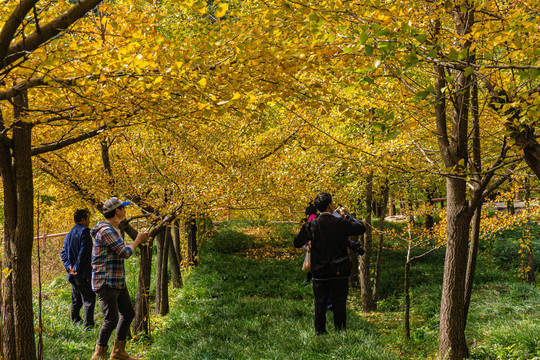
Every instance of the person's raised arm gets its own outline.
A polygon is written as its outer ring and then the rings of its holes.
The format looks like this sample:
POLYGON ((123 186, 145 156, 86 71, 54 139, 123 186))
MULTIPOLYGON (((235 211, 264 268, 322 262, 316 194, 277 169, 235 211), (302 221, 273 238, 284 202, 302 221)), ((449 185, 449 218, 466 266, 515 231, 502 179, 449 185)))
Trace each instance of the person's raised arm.
POLYGON ((302 227, 299 233, 294 239, 294 245, 296 248, 300 248, 304 245, 310 240, 309 235, 307 228, 307 221, 302 227))
POLYGON ((365 233, 366 229, 366 228, 363 222, 359 220, 348 212, 346 208, 342 207, 341 206, 338 210, 339 213, 343 216, 347 223, 347 231, 349 235, 361 235, 365 233))
POLYGON ((131 245, 133 246, 134 250, 140 245, 146 243, 146 242, 148 239, 149 232, 139 232, 131 245))

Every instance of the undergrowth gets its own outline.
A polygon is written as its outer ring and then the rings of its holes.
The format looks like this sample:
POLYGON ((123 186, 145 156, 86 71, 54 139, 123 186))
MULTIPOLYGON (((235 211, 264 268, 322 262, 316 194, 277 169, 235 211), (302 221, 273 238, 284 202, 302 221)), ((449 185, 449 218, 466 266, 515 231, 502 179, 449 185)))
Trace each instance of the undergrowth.
MULTIPOLYGON (((406 253, 393 243, 388 243, 383 254, 378 311, 368 314, 362 313, 360 290, 351 288, 348 308, 348 330, 344 332, 331 331, 332 314, 328 314, 329 336, 314 336, 313 321, 313 297, 311 287, 304 285, 305 273, 301 271, 303 252, 292 247, 292 240, 298 224, 231 222, 220 224, 214 235, 203 244, 199 266, 184 271, 185 286, 180 290, 171 290, 171 313, 165 317, 151 316, 151 341, 144 339, 131 342, 128 347, 131 353, 152 359, 435 359, 437 354, 440 294, 444 259, 444 248, 412 263, 411 272, 411 339, 404 338, 403 321, 403 274, 406 253)), ((540 293, 537 287, 523 283, 507 263, 501 264, 497 259, 499 248, 509 252, 513 239, 501 233, 496 247, 484 247, 479 257, 473 296, 466 331, 472 359, 540 359, 540 326, 537 320, 540 314, 540 293)), ((44 287, 44 333, 45 359, 86 359, 90 357, 102 320, 100 308, 96 307, 96 328, 87 332, 69 321, 70 287, 62 273, 44 287)), ((126 261, 130 293, 134 298, 138 273, 138 257, 126 261)), ((155 290, 151 287, 151 300, 155 290)))

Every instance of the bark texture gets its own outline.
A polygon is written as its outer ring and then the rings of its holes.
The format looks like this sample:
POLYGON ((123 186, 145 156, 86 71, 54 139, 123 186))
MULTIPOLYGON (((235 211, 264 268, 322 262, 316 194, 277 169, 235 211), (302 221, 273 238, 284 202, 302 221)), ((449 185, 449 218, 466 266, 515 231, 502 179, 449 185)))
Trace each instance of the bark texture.
POLYGON ((378 231, 378 240, 377 255, 375 267, 374 281, 373 290, 373 298, 378 301, 379 293, 379 282, 382 259, 384 234, 386 212, 389 196, 389 185, 387 180, 382 188, 380 207, 379 220, 378 231))
POLYGON ((364 247, 366 251, 364 255, 360 259, 360 263, 359 267, 361 291, 362 303, 362 312, 371 312, 376 310, 376 304, 372 290, 370 265, 372 252, 372 233, 371 220, 373 191, 372 187, 373 175, 369 174, 366 180, 366 196, 365 200, 366 222, 366 232, 364 235, 364 247))

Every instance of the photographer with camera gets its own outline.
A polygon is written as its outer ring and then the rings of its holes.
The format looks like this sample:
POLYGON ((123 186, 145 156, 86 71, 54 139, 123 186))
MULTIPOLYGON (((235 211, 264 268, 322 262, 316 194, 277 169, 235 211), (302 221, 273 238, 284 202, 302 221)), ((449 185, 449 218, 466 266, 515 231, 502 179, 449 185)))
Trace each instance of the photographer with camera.
POLYGON ((305 223, 294 240, 294 246, 300 248, 311 240, 311 268, 313 275, 313 286, 315 305, 315 331, 317 335, 326 334, 326 313, 328 298, 332 293, 335 329, 339 331, 346 329, 346 302, 349 287, 348 279, 351 274, 352 266, 347 250, 349 247, 362 255, 364 251, 360 243, 349 241, 348 237, 352 235, 362 235, 366 229, 362 222, 350 216, 343 207, 337 210, 341 216, 337 217, 333 215, 336 208, 329 193, 324 192, 317 195, 313 203, 321 213, 317 218, 305 223))

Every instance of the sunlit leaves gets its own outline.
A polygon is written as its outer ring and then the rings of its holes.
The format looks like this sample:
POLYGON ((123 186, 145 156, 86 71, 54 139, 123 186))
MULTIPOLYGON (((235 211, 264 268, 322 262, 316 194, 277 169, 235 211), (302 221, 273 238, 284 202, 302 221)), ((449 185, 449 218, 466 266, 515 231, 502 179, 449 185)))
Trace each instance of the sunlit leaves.
POLYGON ((218 18, 221 18, 225 16, 229 7, 229 4, 227 3, 220 3, 217 7, 215 13, 214 11, 214 15, 218 18))
MULTIPOLYGON (((260 193, 272 193, 263 201, 269 203, 281 196, 290 200, 326 186, 340 188, 330 174, 342 165, 356 176, 365 173, 367 167, 382 174, 395 170, 401 172, 431 167, 429 171, 436 171, 437 155, 432 154, 436 146, 433 137, 433 59, 457 63, 466 77, 481 72, 489 75, 491 71, 461 63, 470 55, 461 48, 466 41, 475 41, 478 58, 491 63, 523 63, 534 58, 537 20, 523 17, 523 7, 498 9, 486 2, 477 17, 479 25, 468 35, 461 36, 451 27, 453 2, 424 3, 407 1, 387 2, 357 2, 321 1, 308 5, 300 2, 224 1, 191 1, 161 1, 155 8, 144 2, 117 2, 108 5, 106 20, 86 18, 74 32, 54 41, 29 59, 30 68, 23 76, 37 73, 49 78, 77 78, 77 86, 35 90, 36 106, 45 112, 55 106, 79 121, 82 128, 114 119, 120 122, 134 121, 165 129, 163 143, 167 148, 178 147, 174 156, 183 157, 185 163, 163 161, 163 173, 170 171, 168 177, 182 176, 194 192, 203 187, 216 198, 250 197, 249 183, 256 183, 260 193), (228 190, 213 189, 194 175, 215 170, 211 184, 220 184, 228 190), (432 21, 439 17, 446 29, 437 39, 432 36, 432 21), (487 16, 490 12, 508 17, 509 28, 487 16), (191 163, 199 166, 188 173, 178 173, 176 168, 191 163), (290 188, 292 182, 295 188, 283 196, 278 190, 290 188), (98 31, 105 20, 108 25, 103 34, 98 31), (321 174, 319 180, 309 179, 312 173, 321 174), (340 157, 340 165, 331 162, 340 157)), ((460 78, 455 68, 448 68, 445 96, 453 96, 454 83, 460 78)), ((539 71, 533 68, 514 72, 512 76, 525 82, 537 79, 539 71)), ((43 141, 75 130, 57 127, 52 131, 38 134, 43 141)), ((483 128, 486 136, 500 130, 492 116, 483 128)), ((538 105, 530 102, 530 116, 521 120, 533 118, 538 105)), ((122 152, 122 158, 136 157, 134 148, 131 154, 122 152)), ((152 186, 168 188, 153 178, 152 186)), ((148 158, 161 156, 157 152, 148 152, 148 158)), ((504 86, 511 82, 510 78, 502 76, 504 86)))

